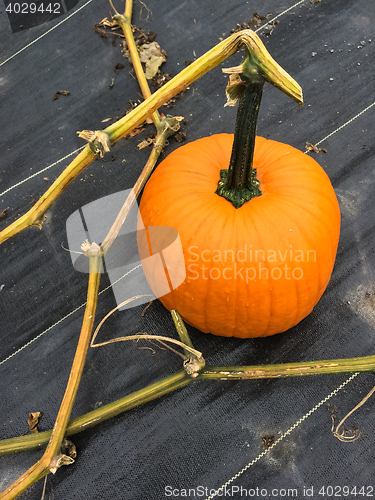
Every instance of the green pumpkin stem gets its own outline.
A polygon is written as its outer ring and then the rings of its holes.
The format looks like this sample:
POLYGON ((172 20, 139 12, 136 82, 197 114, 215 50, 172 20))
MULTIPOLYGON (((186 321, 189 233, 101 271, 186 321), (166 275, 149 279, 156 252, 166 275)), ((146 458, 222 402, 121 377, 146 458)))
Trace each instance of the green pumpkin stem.
POLYGON ((216 193, 232 203, 235 208, 239 208, 253 198, 261 195, 260 183, 256 176, 256 169, 253 169, 253 161, 257 120, 264 84, 267 78, 263 75, 258 62, 247 49, 245 59, 241 66, 225 71, 232 73, 226 91, 228 98, 228 105, 233 105, 239 100, 232 151, 229 168, 221 171, 216 193))
POLYGON ((259 187, 260 183, 256 176, 256 171, 253 167, 253 158, 254 152, 257 120, 262 94, 264 83, 264 79, 260 78, 257 82, 245 84, 239 103, 235 128, 234 140, 229 168, 220 172, 221 177, 218 184, 217 194, 232 203, 235 208, 239 208, 245 203, 256 197, 260 196, 261 192, 259 187))

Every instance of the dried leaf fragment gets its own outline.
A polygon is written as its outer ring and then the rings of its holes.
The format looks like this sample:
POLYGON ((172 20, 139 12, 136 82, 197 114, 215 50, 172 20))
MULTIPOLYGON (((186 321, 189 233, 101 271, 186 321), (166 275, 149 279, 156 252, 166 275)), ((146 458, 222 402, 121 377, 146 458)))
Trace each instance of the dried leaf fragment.
POLYGON ((59 468, 64 465, 69 465, 73 463, 74 463, 74 459, 66 455, 62 454, 59 455, 54 457, 51 461, 49 467, 49 469, 51 473, 55 474, 58 469, 59 468))
POLYGON ((28 420, 29 430, 33 433, 38 433, 37 425, 38 425, 40 417, 42 416, 42 413, 40 412, 31 412, 30 411, 28 420))
POLYGON ((327 150, 323 148, 319 148, 311 143, 307 142, 306 145, 306 149, 315 153, 324 152, 322 153, 327 153, 327 150))
POLYGON ((110 141, 109 137, 105 132, 101 131, 94 131, 84 130, 77 133, 79 137, 85 139, 89 144, 91 149, 95 154, 99 154, 102 159, 105 153, 110 151, 110 141))
POLYGON ((166 61, 166 52, 160 48, 160 45, 154 41, 154 42, 142 45, 139 50, 140 61, 145 64, 145 75, 147 79, 152 79, 157 73, 162 63, 166 61))
POLYGON ((77 458, 77 452, 76 447, 73 442, 65 437, 62 442, 61 446, 61 450, 62 454, 67 455, 73 459, 77 458))
POLYGON ((0 221, 5 220, 8 216, 7 212, 8 208, 4 209, 1 209, 0 212, 0 221))
POLYGON ((53 97, 52 102, 58 99, 59 95, 67 96, 70 95, 70 91, 64 90, 60 90, 56 92, 53 97))
MULTIPOLYGON (((224 105, 232 107, 235 106, 237 102, 242 96, 246 88, 245 82, 241 79, 240 74, 236 73, 232 73, 234 74, 230 74, 229 79, 227 86, 225 90, 226 91, 227 103, 224 105)), ((231 67, 227 69, 232 69, 231 67)))

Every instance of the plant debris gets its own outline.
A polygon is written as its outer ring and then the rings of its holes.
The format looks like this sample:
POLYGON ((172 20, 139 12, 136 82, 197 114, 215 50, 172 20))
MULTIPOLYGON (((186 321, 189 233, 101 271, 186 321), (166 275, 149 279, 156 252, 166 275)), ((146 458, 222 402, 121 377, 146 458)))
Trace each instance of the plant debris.
POLYGON ((154 301, 155 300, 151 300, 145 308, 144 308, 142 313, 141 315, 143 318, 147 310, 151 305, 154 301))
POLYGON ((113 67, 115 73, 118 74, 118 70, 120 70, 124 68, 125 66, 121 63, 117 63, 114 67, 114 69, 113 67))
POLYGON ((99 154, 102 159, 104 154, 110 151, 110 145, 109 136, 104 132, 98 131, 94 131, 84 130, 82 131, 78 131, 77 133, 80 138, 82 138, 88 142, 92 151, 96 154, 99 154))
POLYGON ((49 464, 49 469, 52 474, 55 474, 58 469, 62 466, 65 465, 69 465, 73 463, 74 463, 74 459, 66 455, 62 454, 59 455, 54 457, 51 461, 50 466, 49 464))
POLYGON ((150 146, 150 145, 155 143, 156 138, 157 134, 156 131, 152 131, 148 134, 147 134, 146 138, 137 145, 138 149, 143 149, 146 147, 150 146))
POLYGON ((121 28, 117 22, 117 21, 113 20, 112 15, 111 17, 112 21, 110 21, 106 18, 94 25, 94 31, 102 38, 107 38, 111 35, 119 36, 124 37, 123 33, 122 33, 121 28), (116 30, 120 30, 121 32, 117 34, 116 30), (107 29, 108 27, 110 31, 107 29))
POLYGON ((53 97, 52 102, 58 99, 59 95, 67 96, 70 95, 70 91, 64 90, 60 90, 56 92, 53 97))
POLYGON ((262 21, 267 20, 271 15, 270 13, 266 15, 263 16, 256 12, 255 11, 253 15, 254 17, 247 22, 245 22, 241 24, 237 24, 236 28, 231 30, 231 33, 235 33, 241 31, 245 29, 253 29, 258 27, 261 25, 262 21))
POLYGON ((127 136, 127 138, 129 138, 133 137, 137 135, 146 129, 145 128, 145 127, 141 125, 132 130, 127 136))
POLYGON ((276 26, 279 22, 279 20, 274 20, 276 21, 271 21, 266 24, 262 29, 263 30, 259 33, 260 35, 261 36, 271 36, 276 26))
POLYGON ((184 142, 186 139, 186 133, 180 130, 173 135, 175 136, 173 136, 176 141, 180 143, 184 142))
MULTIPOLYGON (((152 85, 155 91, 159 89, 164 85, 171 80, 173 76, 171 74, 162 72, 160 69, 156 75, 155 75, 151 81, 151 85, 152 85)), ((172 98, 167 101, 163 104, 163 106, 168 108, 172 108, 176 105, 176 100, 182 97, 189 89, 189 86, 181 91, 172 98)))
MULTIPOLYGON (((133 25, 132 26, 132 31, 134 39, 139 55, 140 61, 145 67, 145 74, 147 79, 152 79, 158 71, 162 63, 166 61, 166 52, 160 48, 160 45, 155 41, 157 34, 152 31, 145 32, 145 31, 133 25)), ((124 55, 132 64, 132 59, 125 39, 121 43, 124 55)), ((112 30, 118 28, 106 19, 97 25, 101 30, 101 26, 110 26, 112 30)))
POLYGON ((1 209, 0 212, 0 221, 7 219, 8 215, 7 210, 8 212, 8 208, 4 209, 1 209))
POLYGON ((272 434, 271 436, 264 436, 260 439, 262 439, 262 445, 265 450, 266 450, 272 446, 275 442, 275 438, 272 434))
POLYGON ((140 60, 145 66, 145 73, 146 79, 151 79, 157 74, 162 63, 166 61, 166 52, 160 48, 160 45, 154 41, 154 42, 140 46, 139 53, 140 60))
POLYGON ((76 447, 73 442, 65 437, 62 442, 61 447, 60 449, 62 454, 66 455, 74 459, 77 457, 77 452, 76 447))
POLYGON ((154 76, 152 79, 151 83, 155 90, 159 89, 168 82, 172 79, 172 75, 168 73, 165 73, 159 70, 154 76))
POLYGON ((327 153, 327 150, 324 148, 319 148, 311 143, 307 142, 306 145, 306 149, 315 153, 324 152, 322 153, 327 153))
POLYGON ((29 427, 29 432, 33 433, 34 434, 39 432, 37 426, 39 422, 40 416, 41 418, 42 414, 41 412, 30 412, 29 415, 28 422, 27 420, 29 427))
POLYGON ((140 103, 141 102, 137 101, 129 100, 129 102, 125 112, 125 114, 127 114, 136 108, 140 103))

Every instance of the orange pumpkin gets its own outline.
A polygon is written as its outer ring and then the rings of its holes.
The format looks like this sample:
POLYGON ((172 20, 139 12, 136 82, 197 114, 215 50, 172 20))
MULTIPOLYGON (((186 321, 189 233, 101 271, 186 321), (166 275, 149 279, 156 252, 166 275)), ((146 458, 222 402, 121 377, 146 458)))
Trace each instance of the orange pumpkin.
MULTIPOLYGON (((220 134, 204 138, 180 147, 169 155, 157 168, 146 185, 140 205, 140 213, 145 226, 168 226, 177 229, 181 240, 186 268, 186 277, 183 283, 159 299, 168 310, 177 309, 185 321, 202 331, 224 336, 257 337, 272 335, 289 329, 308 315, 321 297, 328 284, 333 268, 339 239, 340 215, 338 203, 328 176, 315 160, 290 146, 256 136, 253 164, 262 194, 236 208, 224 198, 216 194, 221 170, 228 168, 234 135, 220 134)), ((152 289, 158 280, 157 271, 148 267, 145 272, 152 289)), ((144 253, 147 240, 139 243, 140 254, 144 253)))

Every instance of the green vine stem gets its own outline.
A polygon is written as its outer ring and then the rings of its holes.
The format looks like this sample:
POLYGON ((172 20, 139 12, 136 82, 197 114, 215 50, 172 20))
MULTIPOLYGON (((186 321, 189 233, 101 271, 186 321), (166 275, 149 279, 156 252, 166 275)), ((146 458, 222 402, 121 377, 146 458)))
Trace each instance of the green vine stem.
POLYGON ((68 465, 74 461, 70 457, 60 454, 61 444, 64 438, 82 374, 93 328, 97 302, 99 284, 101 273, 102 257, 99 245, 95 244, 83 243, 82 249, 89 259, 89 271, 90 269, 87 297, 87 302, 80 335, 68 382, 62 402, 53 428, 50 434, 48 445, 41 459, 37 462, 21 476, 0 495, 0 500, 10 500, 15 498, 30 486, 43 477, 51 472, 55 473, 57 469, 63 465, 68 465))
MULTIPOLYGON (((182 318, 178 312, 177 310, 172 310, 171 313, 172 318, 177 332, 182 343, 183 343, 192 348, 193 348, 193 345, 182 318)), ((184 350, 185 352, 185 357, 187 358, 192 355, 191 354, 188 350, 184 350)))
MULTIPOLYGON (((223 380, 251 380, 270 378, 278 378, 346 373, 375 371, 375 355, 370 356, 341 359, 262 365, 238 366, 207 366, 199 370, 198 376, 193 377, 188 375, 185 370, 177 372, 125 397, 70 421, 66 429, 66 436, 71 436, 101 423, 110 418, 183 387, 194 381, 223 380)), ((40 433, 17 437, 0 441, 0 455, 39 447, 49 441, 51 430, 40 433)))
POLYGON ((103 131, 91 133, 92 140, 55 181, 37 203, 24 215, 0 232, 0 244, 16 234, 33 225, 41 226, 46 211, 51 206, 70 183, 94 160, 116 142, 140 124, 162 105, 186 87, 215 67, 245 45, 253 56, 259 63, 262 73, 266 75, 269 81, 301 105, 302 101, 302 92, 300 87, 270 56, 257 34, 250 30, 245 30, 232 35, 217 45, 186 68, 124 117, 108 127, 103 131))

